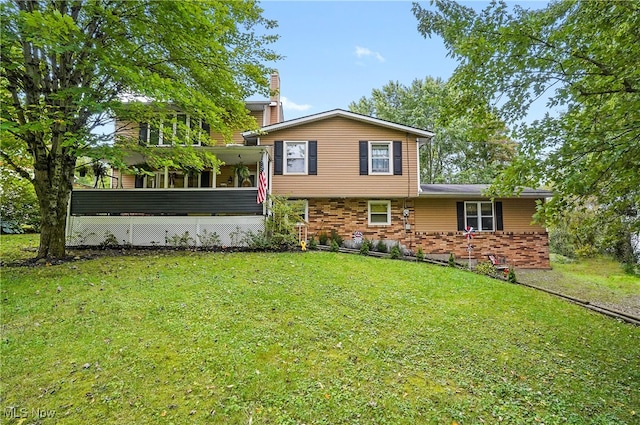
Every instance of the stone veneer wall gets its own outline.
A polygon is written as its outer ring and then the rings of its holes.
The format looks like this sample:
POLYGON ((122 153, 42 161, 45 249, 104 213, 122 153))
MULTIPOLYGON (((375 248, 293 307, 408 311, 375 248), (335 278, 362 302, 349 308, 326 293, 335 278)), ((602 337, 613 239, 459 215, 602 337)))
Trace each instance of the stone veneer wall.
MULTIPOLYGON (((425 254, 448 256, 452 251, 458 259, 468 259, 467 244, 462 232, 419 232, 405 231, 402 211, 407 207, 410 211, 409 223, 415 228, 412 217, 415 217, 413 203, 399 199, 391 200, 391 226, 368 226, 368 199, 333 199, 308 199, 309 237, 314 236, 317 240, 319 233, 326 232, 328 236, 333 228, 346 240, 351 239, 354 231, 361 231, 365 239, 374 240, 386 239, 398 241, 414 252, 421 246, 425 254)), ((477 233, 472 242, 472 260, 485 261, 490 253, 506 258, 511 265, 523 268, 550 268, 548 234, 540 232, 514 233, 510 232, 493 232, 489 233, 477 233)))

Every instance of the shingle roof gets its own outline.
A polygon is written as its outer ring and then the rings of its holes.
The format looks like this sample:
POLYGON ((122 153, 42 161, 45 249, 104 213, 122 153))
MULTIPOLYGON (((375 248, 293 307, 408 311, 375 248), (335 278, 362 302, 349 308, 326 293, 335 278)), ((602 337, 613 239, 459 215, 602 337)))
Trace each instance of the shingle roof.
POLYGON ((380 119, 339 109, 327 111, 274 124, 263 127, 257 131, 252 131, 242 132, 243 138, 259 136, 262 133, 279 130, 321 120, 338 116, 365 122, 381 126, 414 134, 421 137, 430 138, 434 136, 433 132, 380 119))
MULTIPOLYGON (((484 192, 491 186, 487 184, 421 184, 420 187, 421 190, 419 194, 422 197, 457 197, 457 198, 466 196, 471 197, 485 197, 484 192)), ((553 196, 553 192, 543 189, 523 188, 519 195, 514 195, 514 197, 529 198, 544 198, 553 196)))

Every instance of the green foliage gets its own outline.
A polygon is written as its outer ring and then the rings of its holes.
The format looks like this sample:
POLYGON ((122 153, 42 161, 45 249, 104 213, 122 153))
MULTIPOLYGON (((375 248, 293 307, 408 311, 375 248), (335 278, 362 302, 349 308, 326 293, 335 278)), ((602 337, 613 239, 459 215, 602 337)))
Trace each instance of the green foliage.
POLYGON ((397 244, 393 246, 390 251, 390 258, 394 259, 398 259, 402 257, 402 254, 399 245, 398 246, 397 244))
POLYGON ((423 261, 425 257, 422 247, 419 247, 416 253, 416 259, 419 261, 423 261))
POLYGON ((331 240, 330 251, 333 252, 338 252, 340 247, 340 246, 335 240, 331 240))
POLYGON ((359 253, 362 255, 368 255, 371 249, 371 242, 366 239, 363 239, 359 249, 359 253))
POLYGON ((313 250, 317 250, 318 244, 314 236, 311 236, 308 243, 308 249, 313 250))
POLYGON ((340 236, 336 230, 337 229, 331 229, 331 234, 330 239, 338 244, 338 246, 342 246, 343 240, 342 236, 340 236))
POLYGON ((515 272, 513 268, 510 268, 508 273, 507 276, 507 281, 511 283, 517 283, 517 280, 515 272))
POLYGON ((487 261, 482 261, 484 262, 480 262, 476 265, 475 270, 477 273, 493 277, 497 275, 497 271, 495 267, 491 262, 487 261))
POLYGON ((377 252, 386 253, 388 250, 388 248, 384 240, 378 240, 378 241, 376 245, 376 250, 377 252))
POLYGON ((290 200, 286 197, 273 195, 269 197, 271 213, 266 222, 266 233, 271 242, 274 247, 285 247, 292 248, 298 244, 298 224, 305 222, 300 212, 304 210, 302 201, 290 200))
POLYGON ((175 248, 179 248, 184 249, 194 247, 196 242, 194 238, 191 237, 188 231, 185 231, 182 235, 175 234, 169 237, 169 235, 165 236, 165 244, 169 245, 175 248))
POLYGON ((326 232, 324 231, 323 231, 318 235, 319 244, 322 245, 326 246, 328 243, 329 238, 326 232))
POLYGON ((348 106, 351 111, 419 128, 433 130, 436 134, 420 151, 421 181, 428 183, 490 183, 493 179, 512 159, 515 147, 506 135, 506 127, 496 119, 488 114, 482 123, 475 122, 464 116, 453 119, 449 110, 453 102, 461 96, 459 90, 437 78, 428 77, 423 80, 415 79, 409 87, 392 81, 380 89, 374 89, 370 98, 363 97, 357 102, 353 102, 348 106))
POLYGON ((21 233, 26 230, 36 231, 39 229, 40 221, 40 209, 34 188, 31 182, 5 167, 0 167, 0 217, 2 217, 2 233, 21 233))
POLYGON ((458 100, 458 116, 473 112, 477 120, 482 120, 485 114, 481 107, 469 109, 468 105, 492 105, 503 120, 517 126, 515 138, 520 140, 518 155, 496 183, 492 194, 510 194, 522 187, 553 187, 554 199, 541 206, 540 218, 552 223, 563 213, 579 206, 598 205, 599 210, 628 223, 635 234, 640 230, 640 188, 638 126, 640 119, 640 79, 637 72, 640 44, 632 28, 640 27, 640 3, 633 1, 614 2, 603 0, 584 1, 561 0, 530 10, 516 5, 512 7, 501 1, 490 3, 480 14, 462 4, 446 1, 436 1, 431 9, 414 3, 413 11, 419 22, 419 31, 425 36, 441 35, 451 56, 459 62, 451 81, 462 93, 458 100), (550 114, 529 124, 521 124, 533 105, 545 100, 550 114))
POLYGON ((456 260, 455 256, 453 252, 451 252, 449 257, 448 262, 449 267, 457 267, 456 260))
MULTIPOLYGON (((213 132, 229 140, 234 130, 255 128, 257 124, 245 107, 245 99, 258 92, 268 95, 269 63, 281 58, 268 47, 278 38, 270 33, 277 23, 261 17, 262 9, 254 2, 226 2, 207 1, 189 2, 144 0, 138 1, 82 2, 33 0, 0 3, 2 43, 0 58, 0 100, 2 104, 2 126, 0 155, 4 164, 28 179, 31 170, 40 170, 33 177, 37 196, 46 210, 41 212, 43 229, 38 257, 64 257, 64 226, 74 170, 78 157, 108 160, 114 167, 124 168, 124 144, 104 142, 113 140, 112 134, 100 135, 92 130, 101 128, 115 116, 132 122, 151 121, 165 105, 206 121, 213 132), (9 138, 15 139, 28 160, 26 165, 7 148, 9 138), (124 93, 149 98, 149 102, 134 102, 124 98, 124 93)), ((196 153, 191 146, 175 146, 170 150, 147 150, 147 161, 190 172, 218 164, 211 153, 196 153)), ((174 146, 185 142, 178 135, 187 133, 184 125, 178 125, 176 137, 166 134, 174 146)))
POLYGON ((200 233, 196 235, 202 247, 209 248, 218 247, 222 245, 220 235, 216 232, 209 232, 206 228, 200 233))
POLYGON ((102 243, 101 244, 102 247, 111 247, 119 245, 119 242, 113 233, 106 231, 104 235, 104 239, 102 243))

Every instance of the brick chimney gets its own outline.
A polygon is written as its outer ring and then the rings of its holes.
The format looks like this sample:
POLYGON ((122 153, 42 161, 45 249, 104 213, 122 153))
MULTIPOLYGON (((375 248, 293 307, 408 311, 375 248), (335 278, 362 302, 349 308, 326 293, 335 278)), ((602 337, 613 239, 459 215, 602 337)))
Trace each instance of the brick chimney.
POLYGON ((278 71, 274 70, 270 77, 270 97, 269 114, 270 118, 269 120, 269 124, 275 124, 284 121, 282 106, 280 99, 280 79, 278 71))

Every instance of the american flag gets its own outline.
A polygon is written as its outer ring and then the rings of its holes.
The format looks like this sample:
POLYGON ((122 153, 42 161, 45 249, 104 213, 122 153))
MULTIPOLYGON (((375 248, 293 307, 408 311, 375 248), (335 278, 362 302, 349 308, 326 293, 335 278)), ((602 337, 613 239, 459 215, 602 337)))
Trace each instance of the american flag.
POLYGON ((260 160, 259 165, 259 179, 258 184, 257 203, 259 204, 264 202, 266 198, 267 184, 266 173, 265 175, 264 165, 262 160, 260 160))

